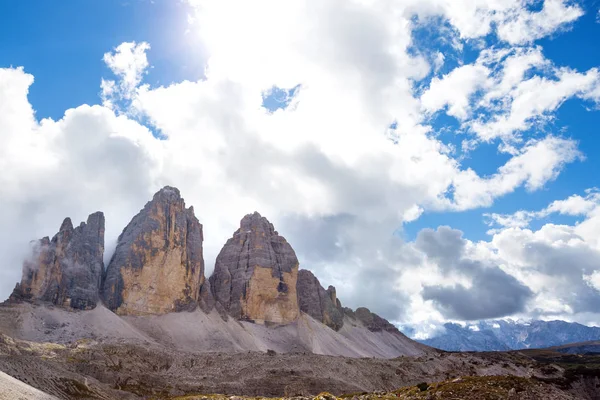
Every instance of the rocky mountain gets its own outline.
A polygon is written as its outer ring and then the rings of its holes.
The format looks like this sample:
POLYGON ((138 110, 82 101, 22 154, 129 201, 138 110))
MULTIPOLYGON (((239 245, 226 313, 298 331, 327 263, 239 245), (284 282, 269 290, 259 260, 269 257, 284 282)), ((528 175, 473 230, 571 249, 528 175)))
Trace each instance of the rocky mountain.
MULTIPOLYGON (((32 254, 23 265, 23 277, 8 301, 0 305, 0 399, 25 398, 63 399, 234 398, 230 396, 196 396, 200 393, 220 393, 267 396, 315 394, 323 391, 360 393, 377 390, 376 395, 355 395, 365 399, 385 396, 405 399, 460 397, 477 399, 489 394, 496 398, 595 398, 600 382, 597 356, 563 354, 562 350, 524 353, 443 353, 408 338, 389 322, 363 306, 355 310, 343 307, 333 286, 325 289, 311 271, 303 270, 293 248, 266 218, 255 212, 242 218, 239 228, 219 252, 211 278, 205 279, 202 226, 177 189, 167 186, 156 193, 123 230, 106 271, 102 263, 104 248, 104 214, 94 213, 76 229, 67 218, 54 238, 34 241, 32 254), (527 378, 497 378, 488 375, 513 375, 527 378), (480 379, 465 379, 464 375, 486 375, 480 379)), ((538 329, 524 334, 498 323, 497 332, 478 343, 485 347, 512 341, 537 343, 548 335, 538 329)), ((453 332, 461 347, 468 343, 458 326, 448 326, 446 332, 453 332)), ((553 335, 558 338, 572 337, 575 333, 565 329, 570 335, 553 335)), ((328 393, 318 399, 337 399, 328 393)), ((483 326, 468 331, 484 332, 483 326)))
POLYGON ((298 297, 296 291, 296 284, 298 277, 299 262, 294 251, 288 242, 274 230, 273 224, 256 212, 247 215, 241 220, 240 227, 226 243, 217 257, 213 274, 209 279, 217 304, 227 313, 237 319, 251 320, 261 323, 269 322, 283 324, 295 321, 299 316, 298 297))
POLYGON ((298 274, 297 289, 300 310, 306 313, 316 320, 321 322, 333 329, 337 331, 342 328, 344 320, 344 311, 339 300, 336 298, 336 291, 333 286, 329 286, 327 290, 322 287, 318 279, 309 270, 300 270, 298 274))
POLYGON ((47 237, 39 242, 30 261, 25 263, 23 279, 11 297, 10 303, 0 307, 0 330, 20 339, 64 343, 93 338, 109 342, 143 343, 183 351, 230 352, 251 351, 304 352, 342 356, 391 358, 403 355, 420 355, 432 352, 429 348, 408 338, 387 321, 365 308, 354 310, 343 307, 333 286, 324 289, 311 271, 299 270, 299 261, 292 247, 267 219, 256 212, 243 217, 239 228, 225 244, 217 258, 212 276, 206 280, 204 273, 202 226, 177 189, 167 186, 160 190, 129 223, 118 238, 116 249, 105 272, 102 266, 104 219, 101 213, 93 214, 86 223, 74 230, 68 218, 51 242, 47 237), (79 313, 69 312, 66 308, 95 309, 79 313), (46 308, 43 304, 51 303, 60 307, 46 308))
POLYGON ((562 345, 570 343, 591 341, 600 339, 600 328, 562 321, 533 321, 525 323, 501 320, 483 321, 463 327, 457 324, 450 323, 444 324, 445 332, 438 336, 420 341, 422 343, 437 348, 450 351, 484 351, 515 350, 531 348, 543 348, 562 345))
POLYGON ((79 309, 94 309, 98 301, 101 282, 104 271, 103 259, 105 222, 103 213, 97 212, 89 216, 86 223, 82 222, 78 227, 74 228, 70 218, 66 218, 61 225, 59 232, 51 239, 45 237, 32 243, 32 255, 23 263, 23 272, 21 282, 17 284, 10 298, 11 301, 27 300, 48 302, 55 305, 79 309))
POLYGON ((348 308, 344 308, 344 313, 350 317, 359 320, 369 331, 374 332, 379 332, 383 331, 392 332, 399 332, 396 326, 392 324, 388 321, 376 314, 371 312, 368 308, 362 307, 358 307, 355 312, 348 308))
POLYGON ((165 187, 158 192, 132 220, 119 236, 116 249, 107 268, 103 289, 104 301, 108 308, 121 315, 163 314, 168 312, 192 309, 198 305, 200 290, 205 280, 202 246, 203 239, 202 226, 194 214, 193 207, 187 209, 178 189, 171 187, 165 187))

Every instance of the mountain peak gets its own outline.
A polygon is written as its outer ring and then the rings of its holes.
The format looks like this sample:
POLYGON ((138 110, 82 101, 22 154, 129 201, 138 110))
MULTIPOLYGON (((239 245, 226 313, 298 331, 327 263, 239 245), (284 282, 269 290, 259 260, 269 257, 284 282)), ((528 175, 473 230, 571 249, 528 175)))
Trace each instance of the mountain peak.
POLYGON ((159 314, 193 308, 198 304, 201 287, 205 281, 202 248, 203 237, 202 228, 191 207, 187 209, 178 189, 166 185, 153 196, 152 200, 135 216, 119 236, 116 250, 108 266, 103 289, 105 301, 108 307, 119 314, 159 314))
POLYGON ((179 189, 175 187, 171 186, 165 186, 159 190, 153 197, 153 199, 177 199, 177 200, 181 199, 181 195, 179 189))
POLYGON ((259 213, 255 211, 255 212, 245 215, 240 222, 240 232, 245 231, 250 231, 258 229, 270 234, 278 234, 275 232, 273 224, 265 217, 264 217, 259 213))
POLYGON ((299 315, 296 287, 299 262, 294 251, 288 242, 274 230, 273 224, 256 212, 242 217, 239 228, 223 247, 216 260, 214 272, 210 279, 210 284, 220 308, 235 318, 253 320, 259 322, 287 323, 296 320, 299 315))
POLYGON ((60 227, 59 232, 72 231, 73 231, 73 224, 70 217, 66 217, 63 221, 60 227))
POLYGON ((65 218, 58 232, 51 241, 46 237, 33 242, 30 256, 24 261, 22 279, 11 296, 12 300, 28 300, 48 302, 60 306, 81 309, 90 309, 95 307, 99 298, 100 284, 104 270, 103 258, 104 248, 104 217, 102 213, 96 213, 88 216, 88 223, 82 222, 75 230, 70 218, 65 218))

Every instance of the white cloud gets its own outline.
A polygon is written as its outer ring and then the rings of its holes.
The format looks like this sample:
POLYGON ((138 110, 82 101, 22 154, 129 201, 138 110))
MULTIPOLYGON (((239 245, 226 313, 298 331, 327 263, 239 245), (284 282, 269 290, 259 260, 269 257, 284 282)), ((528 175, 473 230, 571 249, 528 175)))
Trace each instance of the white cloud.
MULTIPOLYGON (((486 223, 490 226, 498 226, 502 228, 526 228, 534 217, 531 212, 524 211, 520 210, 512 214, 500 214, 496 213, 484 214, 485 217, 489 218, 489 221, 486 223)), ((501 231, 501 229, 490 229, 487 233, 492 235, 501 231)))
POLYGON ((472 94, 484 85, 490 72, 486 67, 479 65, 466 65, 454 69, 449 73, 441 78, 434 78, 431 83, 428 89, 421 97, 421 103, 424 109, 429 112, 434 112, 448 106, 447 114, 455 117, 460 120, 465 120, 469 115, 471 102, 470 98, 472 94))
POLYGON ((101 80, 101 96, 104 105, 110 108, 114 106, 114 102, 120 99, 130 100, 133 96, 137 86, 141 83, 143 75, 149 66, 146 53, 150 49, 150 45, 145 42, 138 43, 134 42, 124 42, 114 49, 113 53, 109 52, 104 54, 103 61, 119 79, 118 83, 112 80, 101 80))
POLYGON ((595 68, 585 73, 581 73, 564 68, 556 70, 556 79, 549 79, 544 77, 536 76, 519 82, 503 100, 504 112, 495 115, 487 121, 473 121, 471 125, 472 130, 483 140, 488 141, 499 137, 511 140, 515 133, 526 131, 536 124, 540 124, 551 117, 550 113, 554 112, 563 102, 574 96, 585 97, 600 84, 600 76, 595 68))
POLYGON ((465 143, 475 143, 479 141, 491 142, 499 138, 503 141, 500 150, 514 154, 519 153, 515 145, 522 141, 522 134, 530 129, 542 130, 546 122, 553 119, 553 113, 566 101, 572 98, 578 98, 598 102, 600 98, 600 74, 595 67, 583 73, 564 67, 558 67, 544 57, 541 47, 519 47, 509 48, 498 46, 482 50, 474 63, 456 67, 441 78, 435 77, 420 97, 422 110, 431 113, 444 109, 447 115, 457 118, 461 123, 462 130, 475 134, 475 139, 468 139, 465 143))
POLYGON ((473 170, 469 169, 457 173, 453 180, 453 202, 443 199, 441 203, 447 207, 462 210, 477 207, 490 206, 495 198, 514 191, 518 187, 524 185, 526 189, 533 191, 542 188, 547 182, 556 178, 565 165, 581 157, 575 141, 549 136, 541 140, 534 140, 529 143, 505 164, 498 169, 497 173, 487 178, 481 178, 473 170))
POLYGON ((527 228, 532 220, 547 217, 554 213, 573 216, 592 216, 600 210, 600 194, 596 188, 586 190, 586 196, 573 195, 563 200, 556 200, 551 203, 544 209, 537 211, 532 211, 520 210, 512 214, 500 214, 494 213, 483 215, 490 219, 487 222, 490 227, 500 227, 489 230, 487 234, 494 234, 499 232, 504 228, 527 228))
POLYGON ((588 215, 600 205, 600 193, 595 189, 589 189, 585 197, 578 195, 573 195, 564 200, 558 200, 551 203, 546 209, 542 211, 542 215, 547 215, 551 213, 557 213, 576 216, 581 215, 588 215))
POLYGON ((506 98, 524 79, 527 73, 534 68, 541 68, 548 69, 552 64, 543 56, 541 47, 518 47, 511 50, 505 49, 496 49, 484 50, 481 54, 478 60, 479 63, 492 67, 496 64, 502 62, 502 67, 501 72, 497 73, 493 80, 493 83, 489 83, 489 89, 485 94, 480 105, 490 106, 492 101, 499 99, 506 103, 506 98))
POLYGON ((424 17, 430 16, 443 15, 448 19, 451 25, 457 29, 463 39, 473 39, 485 36, 493 32, 493 27, 499 39, 513 45, 529 43, 569 26, 573 22, 583 15, 583 9, 567 0, 544 0, 541 11, 532 11, 528 9, 529 2, 521 0, 506 0, 502 1, 484 0, 441 0, 425 1, 411 0, 407 9, 424 17))
POLYGON ((576 20, 584 14, 582 9, 577 5, 571 4, 567 1, 561 0, 545 0, 541 11, 537 12, 522 12, 511 15, 498 27, 498 36, 502 39, 512 44, 521 44, 530 42, 548 35, 552 33, 558 28, 576 20))
POLYGON ((443 53, 439 51, 437 51, 435 57, 433 61, 434 67, 434 72, 437 73, 443 66, 445 61, 445 57, 443 53))
POLYGON ((600 268, 600 254, 595 243, 583 235, 577 227, 561 225, 547 224, 537 231, 525 229, 509 228, 495 235, 490 244, 496 249, 498 256, 506 262, 506 269, 523 281, 536 293, 535 299, 530 306, 530 315, 575 315, 579 313, 594 312, 600 303, 600 298, 595 291, 591 289, 584 278, 600 268))
POLYGON ((584 281, 586 281, 589 285, 595 289, 600 292, 600 271, 594 271, 592 274, 588 275, 584 275, 584 281))

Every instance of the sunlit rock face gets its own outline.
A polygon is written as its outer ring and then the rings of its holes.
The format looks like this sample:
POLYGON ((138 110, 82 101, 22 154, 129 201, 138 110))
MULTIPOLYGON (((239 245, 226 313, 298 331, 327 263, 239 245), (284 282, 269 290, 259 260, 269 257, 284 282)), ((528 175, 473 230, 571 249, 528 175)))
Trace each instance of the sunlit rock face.
POLYGON ((195 308, 201 298, 200 292, 205 280, 202 243, 203 239, 202 227, 195 215, 192 207, 186 209, 178 189, 171 187, 165 187, 155 194, 153 198, 130 222, 119 237, 115 252, 108 266, 103 287, 104 300, 108 308, 121 315, 165 314, 169 312, 187 310, 195 308))
POLYGON ((322 287, 318 279, 309 270, 300 270, 298 275, 297 288, 298 298, 300 310, 306 313, 316 320, 325 324, 336 331, 340 329, 343 325, 344 313, 340 301, 337 299, 335 287, 331 286, 326 290, 322 287))
POLYGON ((279 235, 268 220, 256 212, 247 215, 241 220, 240 227, 226 243, 216 259, 215 269, 210 281, 215 300, 219 309, 235 318, 250 320, 260 323, 270 323, 285 324, 296 320, 300 316, 296 288, 299 264, 295 252, 285 238, 279 235))
POLYGON ((64 220, 59 231, 51 240, 47 236, 32 243, 32 253, 23 265, 23 273, 21 282, 17 285, 10 298, 14 301, 24 300, 48 302, 58 306, 79 309, 94 309, 99 301, 99 293, 104 267, 103 261, 105 221, 103 213, 97 212, 89 216, 86 223, 83 222, 75 229, 69 217, 64 220))

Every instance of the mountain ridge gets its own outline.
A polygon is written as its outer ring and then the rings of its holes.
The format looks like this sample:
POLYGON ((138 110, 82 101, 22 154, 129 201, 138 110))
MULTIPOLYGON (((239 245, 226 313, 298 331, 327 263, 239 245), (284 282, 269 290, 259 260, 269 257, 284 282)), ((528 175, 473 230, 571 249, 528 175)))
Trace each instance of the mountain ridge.
MULTIPOLYGON (((53 282, 65 275, 73 260, 87 260, 91 249, 101 249, 92 254, 102 261, 104 248, 104 217, 102 213, 93 214, 79 228, 73 229, 70 219, 66 219, 52 243, 58 243, 51 257, 33 257, 25 262, 23 278, 0 312, 17 316, 1 327, 16 337, 36 341, 68 342, 94 337, 110 341, 135 340, 191 351, 265 351, 271 349, 281 352, 300 351, 339 356, 392 358, 402 355, 421 355, 430 352, 428 347, 410 339, 385 319, 363 307, 353 310, 343 307, 333 286, 324 289, 312 272, 300 268, 300 263, 292 247, 267 219, 256 212, 243 216, 239 227, 220 252, 212 275, 208 279, 204 274, 202 226, 191 207, 187 208, 178 188, 167 186, 156 193, 123 230, 106 270, 102 264, 101 275, 96 274, 94 302, 52 301, 44 293, 28 290, 34 277, 41 271, 51 271, 49 281, 53 282), (64 250, 60 244, 84 228, 102 216, 102 233, 82 245, 64 250)), ((97 272, 96 266, 81 261, 78 265, 79 274, 97 272)), ((69 288, 76 291, 90 280, 69 279, 69 288)))
POLYGON ((532 348, 545 348, 581 342, 600 340, 600 328, 587 326, 577 323, 572 323, 560 320, 548 321, 535 320, 528 322, 518 322, 502 320, 490 320, 468 325, 466 327, 453 323, 444 323, 445 333, 428 339, 418 341, 429 346, 448 351, 491 351, 518 350, 532 348))

